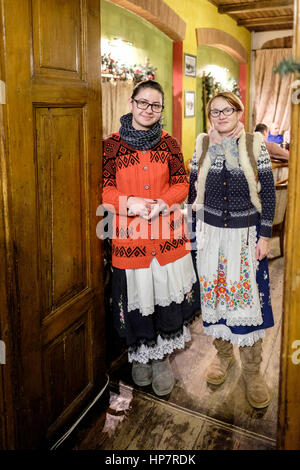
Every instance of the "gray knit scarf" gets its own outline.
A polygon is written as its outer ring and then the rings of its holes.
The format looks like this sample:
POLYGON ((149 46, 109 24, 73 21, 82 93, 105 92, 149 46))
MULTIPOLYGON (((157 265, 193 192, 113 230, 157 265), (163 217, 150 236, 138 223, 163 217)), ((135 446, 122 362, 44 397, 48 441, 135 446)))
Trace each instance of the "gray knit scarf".
POLYGON ((237 139, 234 138, 224 137, 221 144, 215 144, 210 142, 208 151, 211 162, 212 165, 217 157, 225 161, 225 163, 227 170, 238 169, 240 168, 239 156, 238 143, 237 139))
POLYGON ((122 139, 134 148, 141 150, 147 150, 153 148, 161 139, 162 128, 159 120, 148 130, 137 130, 132 127, 132 112, 124 115, 120 118, 121 126, 119 133, 122 139))

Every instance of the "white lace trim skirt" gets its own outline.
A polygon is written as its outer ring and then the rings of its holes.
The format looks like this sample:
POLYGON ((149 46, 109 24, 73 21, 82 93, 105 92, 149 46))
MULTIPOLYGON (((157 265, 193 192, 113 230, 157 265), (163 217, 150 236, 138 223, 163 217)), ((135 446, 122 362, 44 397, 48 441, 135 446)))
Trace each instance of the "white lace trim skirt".
POLYGON ((247 346, 251 346, 261 338, 265 337, 265 329, 256 330, 245 334, 237 334, 232 332, 230 328, 225 325, 219 324, 215 324, 217 325, 204 326, 204 333, 215 338, 222 339, 226 341, 230 341, 232 344, 236 344, 239 347, 247 346))
POLYGON ((159 334, 158 336, 156 345, 152 346, 142 345, 135 351, 129 348, 128 354, 128 358, 129 362, 136 361, 140 363, 146 363, 150 360, 158 360, 162 359, 167 355, 178 349, 184 349, 185 343, 191 341, 191 336, 189 328, 184 326, 183 329, 183 334, 176 338, 172 339, 163 339, 159 334))
MULTIPOLYGON (((198 281, 194 269, 191 253, 187 255, 173 262, 163 266, 159 264, 156 258, 153 259, 149 268, 131 269, 126 269, 127 293, 127 303, 128 316, 132 310, 138 309, 142 316, 149 316, 153 314, 155 310, 155 306, 167 307, 173 302, 180 304, 184 299, 188 297, 193 285, 198 281)), ((183 326, 183 333, 173 338, 162 338, 159 334, 155 345, 142 344, 137 348, 128 348, 128 358, 129 362, 135 361, 145 363, 151 360, 161 359, 175 350, 184 348, 186 342, 190 341, 191 338, 188 326, 183 326)))

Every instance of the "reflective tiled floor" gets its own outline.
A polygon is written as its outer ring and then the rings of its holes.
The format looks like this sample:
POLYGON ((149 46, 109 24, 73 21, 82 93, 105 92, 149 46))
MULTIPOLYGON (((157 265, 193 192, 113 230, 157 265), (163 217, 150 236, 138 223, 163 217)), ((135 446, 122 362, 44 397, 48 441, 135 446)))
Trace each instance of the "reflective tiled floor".
POLYGON ((171 360, 176 379, 174 389, 169 396, 161 398, 156 397, 150 386, 141 388, 134 385, 131 378, 130 369, 125 357, 110 374, 109 403, 106 407, 95 407, 88 421, 83 421, 70 440, 63 445, 75 449, 114 449, 123 450, 127 449, 186 450, 209 449, 274 449, 276 445, 280 345, 284 259, 277 257, 279 253, 278 239, 273 239, 270 260, 271 296, 276 326, 269 330, 263 342, 263 357, 262 370, 271 392, 272 399, 268 408, 261 410, 254 410, 246 401, 244 384, 241 374, 238 348, 234 347, 237 361, 232 367, 225 383, 220 386, 209 386, 206 381, 204 372, 215 353, 211 338, 203 334, 201 320, 196 321, 191 328, 192 340, 185 349, 172 355, 171 360))

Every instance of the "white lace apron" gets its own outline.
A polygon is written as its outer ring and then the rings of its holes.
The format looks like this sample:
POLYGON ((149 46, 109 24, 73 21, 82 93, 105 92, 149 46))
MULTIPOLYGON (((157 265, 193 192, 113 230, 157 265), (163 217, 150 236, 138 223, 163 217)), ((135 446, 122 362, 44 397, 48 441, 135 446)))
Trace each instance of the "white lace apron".
POLYGON ((185 256, 171 263, 161 266, 154 257, 149 268, 130 269, 126 269, 127 291, 128 304, 127 308, 128 312, 132 310, 139 309, 142 315, 149 315, 153 313, 156 305, 164 307, 170 305, 171 302, 181 303, 184 299, 184 295, 190 291, 196 280, 191 254, 190 253, 185 256))
POLYGON ((216 227, 206 224, 198 219, 196 231, 197 235, 197 266, 200 284, 202 317, 205 322, 216 324, 220 319, 225 319, 228 326, 257 326, 263 323, 258 287, 256 281, 256 272, 258 265, 255 254, 256 248, 256 226, 251 226, 249 232, 249 243, 247 247, 246 243, 248 227, 231 229, 216 227))

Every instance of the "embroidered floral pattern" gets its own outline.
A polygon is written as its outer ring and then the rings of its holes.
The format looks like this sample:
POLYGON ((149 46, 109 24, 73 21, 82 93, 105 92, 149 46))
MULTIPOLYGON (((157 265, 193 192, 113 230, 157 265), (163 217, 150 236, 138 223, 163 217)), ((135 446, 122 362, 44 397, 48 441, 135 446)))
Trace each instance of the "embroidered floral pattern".
POLYGON ((261 308, 265 307, 264 306, 264 293, 262 292, 259 293, 260 299, 261 308))
POLYGON ((125 329, 125 320, 123 306, 123 297, 121 293, 120 299, 118 303, 118 304, 120 311, 120 327, 121 329, 125 329))
POLYGON ((214 309, 216 308, 217 304, 224 306, 224 304, 229 311, 239 310, 237 309, 253 308, 254 304, 251 285, 249 267, 249 262, 245 245, 243 244, 241 251, 241 260, 240 281, 232 283, 226 278, 227 264, 227 260, 222 252, 220 251, 217 277, 209 280, 204 276, 200 276, 201 304, 214 309))
POLYGON ((194 302, 194 291, 192 288, 190 291, 186 293, 186 299, 189 304, 194 302))

